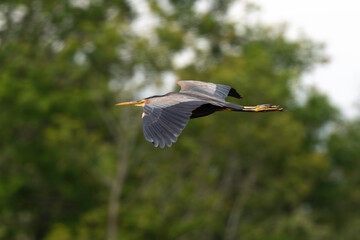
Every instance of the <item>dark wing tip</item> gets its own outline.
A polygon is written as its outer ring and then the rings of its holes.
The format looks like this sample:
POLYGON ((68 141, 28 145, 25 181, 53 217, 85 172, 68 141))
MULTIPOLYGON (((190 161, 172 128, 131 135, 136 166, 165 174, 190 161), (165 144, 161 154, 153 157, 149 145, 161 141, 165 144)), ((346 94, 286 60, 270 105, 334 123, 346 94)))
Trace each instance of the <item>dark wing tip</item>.
POLYGON ((228 96, 234 97, 239 99, 243 97, 233 88, 231 88, 228 94, 228 96))

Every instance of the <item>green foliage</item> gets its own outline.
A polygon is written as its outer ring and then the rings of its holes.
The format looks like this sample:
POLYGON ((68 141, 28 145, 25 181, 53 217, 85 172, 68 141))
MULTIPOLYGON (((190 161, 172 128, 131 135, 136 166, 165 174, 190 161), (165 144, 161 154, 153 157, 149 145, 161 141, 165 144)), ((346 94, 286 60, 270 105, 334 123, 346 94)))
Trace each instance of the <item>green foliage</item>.
POLYGON ((157 1, 146 1, 149 10, 159 23, 142 30, 137 29, 138 9, 129 1, 37 1, 2 1, 0 7, 0 72, 0 239, 45 239, 49 240, 76 239, 109 239, 109 210, 114 202, 120 207, 114 212, 118 218, 115 225, 119 239, 351 239, 357 237, 359 190, 359 122, 355 121, 337 128, 326 143, 324 136, 330 124, 339 119, 337 111, 321 93, 311 90, 306 92, 305 101, 298 101, 295 87, 301 87, 300 77, 323 60, 322 47, 307 39, 292 41, 284 37, 284 30, 274 27, 251 25, 244 20, 239 24, 229 23, 224 16, 232 1, 216 1, 205 14, 196 12, 196 1, 168 1, 169 7, 157 1), (231 85, 245 97, 241 100, 228 99, 245 106, 272 102, 286 107, 288 112, 260 114, 225 112, 190 121, 173 148, 157 149, 144 140, 141 130, 140 109, 116 108, 115 102, 140 97, 138 92, 161 92, 160 87, 170 83, 165 76, 169 73, 180 79, 194 79, 231 85), (182 66, 176 64, 175 58, 189 50, 193 53, 193 60, 182 66))

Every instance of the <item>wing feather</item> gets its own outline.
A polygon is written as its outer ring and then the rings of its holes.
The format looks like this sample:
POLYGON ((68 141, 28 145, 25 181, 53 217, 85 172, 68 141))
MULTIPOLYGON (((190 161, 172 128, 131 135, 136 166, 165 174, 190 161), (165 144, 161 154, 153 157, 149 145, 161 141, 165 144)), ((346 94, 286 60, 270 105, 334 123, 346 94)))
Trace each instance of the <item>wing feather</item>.
POLYGON ((171 146, 172 142, 175 142, 177 138, 174 134, 172 131, 171 133, 171 131, 167 125, 160 120, 159 121, 159 125, 162 127, 164 135, 166 135, 165 144, 169 147, 171 146))
POLYGON ((160 146, 162 149, 165 145, 169 147, 172 143, 176 142, 178 137, 181 133, 185 127, 189 120, 193 110, 194 110, 204 103, 203 101, 192 101, 182 102, 172 105, 170 101, 166 101, 166 98, 161 101, 145 104, 143 111, 143 129, 144 135, 146 140, 153 143, 155 147, 160 146))
POLYGON ((174 136, 171 132, 169 132, 168 128, 162 124, 161 120, 159 118, 158 125, 157 124, 158 128, 158 130, 159 128, 163 137, 164 143, 167 145, 171 144, 172 140, 174 136))
POLYGON ((224 100, 227 96, 231 96, 237 98, 241 98, 240 94, 233 88, 231 86, 220 84, 216 84, 208 82, 194 81, 178 81, 177 83, 181 88, 180 92, 193 91, 199 92, 205 94, 224 100))
POLYGON ((165 145, 165 142, 166 136, 164 136, 164 134, 160 126, 158 125, 160 124, 154 124, 153 127, 155 131, 155 134, 159 135, 158 136, 157 141, 158 139, 159 145, 162 149, 165 145))
POLYGON ((182 127, 180 122, 180 125, 178 122, 171 119, 167 119, 170 118, 164 114, 164 119, 163 117, 161 121, 170 128, 170 130, 174 135, 176 137, 180 135, 182 127))
POLYGON ((143 125, 143 130, 145 138, 147 141, 153 142, 154 138, 154 137, 149 129, 150 128, 145 128, 143 125))

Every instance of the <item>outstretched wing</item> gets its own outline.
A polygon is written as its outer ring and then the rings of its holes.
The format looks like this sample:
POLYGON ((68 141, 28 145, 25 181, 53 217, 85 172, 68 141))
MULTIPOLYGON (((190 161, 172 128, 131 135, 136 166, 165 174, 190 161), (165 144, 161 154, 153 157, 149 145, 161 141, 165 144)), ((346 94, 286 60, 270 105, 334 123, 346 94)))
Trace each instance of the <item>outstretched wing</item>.
POLYGON ((174 104, 168 101, 163 101, 161 102, 157 102, 146 104, 143 109, 143 130, 146 140, 153 143, 155 147, 160 146, 162 149, 166 144, 169 148, 172 143, 176 142, 178 137, 182 131, 185 127, 189 120, 193 110, 199 107, 204 102, 198 101, 177 102, 174 104))
POLYGON ((241 98, 240 94, 233 88, 231 86, 220 84, 216 84, 207 82, 195 81, 178 81, 177 83, 181 88, 180 92, 193 91, 199 92, 205 94, 224 100, 227 96, 231 96, 237 98, 241 98))

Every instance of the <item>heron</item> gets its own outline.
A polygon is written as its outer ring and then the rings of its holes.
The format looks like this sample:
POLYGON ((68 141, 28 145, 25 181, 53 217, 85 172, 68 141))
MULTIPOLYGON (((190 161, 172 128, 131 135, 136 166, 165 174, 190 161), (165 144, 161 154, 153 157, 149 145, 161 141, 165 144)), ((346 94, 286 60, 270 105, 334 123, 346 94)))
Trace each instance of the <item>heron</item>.
POLYGON ((162 95, 151 96, 139 101, 124 102, 116 104, 118 106, 133 105, 143 107, 142 119, 143 131, 146 140, 153 143, 154 146, 163 148, 166 146, 170 147, 177 139, 187 124, 190 119, 192 119, 206 116, 218 111, 258 112, 283 111, 283 108, 277 105, 268 104, 264 104, 253 106, 243 106, 224 101, 227 96, 238 98, 243 98, 236 90, 230 86, 226 85, 207 82, 186 80, 176 82, 181 88, 179 92, 172 92, 162 95))

